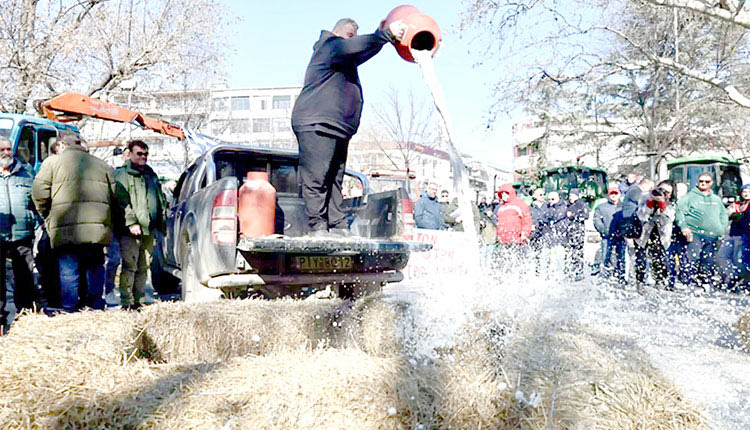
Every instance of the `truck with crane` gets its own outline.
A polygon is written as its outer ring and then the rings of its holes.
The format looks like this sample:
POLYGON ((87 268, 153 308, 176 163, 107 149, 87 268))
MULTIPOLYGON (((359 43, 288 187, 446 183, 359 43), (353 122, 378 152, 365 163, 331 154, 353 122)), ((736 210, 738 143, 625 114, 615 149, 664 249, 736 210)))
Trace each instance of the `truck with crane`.
MULTIPOLYGON (((272 297, 284 295, 301 296, 326 288, 342 297, 351 298, 380 288, 387 283, 403 280, 401 270, 406 266, 410 253, 430 249, 431 245, 400 240, 403 227, 399 217, 401 200, 396 190, 371 194, 366 176, 356 172, 347 172, 348 177, 361 182, 362 195, 345 200, 350 227, 355 236, 350 238, 324 238, 307 236, 307 218, 297 176, 299 157, 296 151, 222 144, 217 144, 198 157, 180 176, 170 205, 167 209, 167 228, 162 245, 164 269, 181 280, 180 297, 186 301, 200 301, 223 297, 239 297, 253 295, 272 297), (266 171, 277 192, 275 231, 273 235, 261 237, 241 237, 238 227, 239 212, 238 191, 248 171, 266 171)), ((178 126, 96 98, 74 93, 64 93, 36 104, 42 118, 26 115, 0 113, 0 134, 11 140, 15 156, 37 169, 50 152, 51 144, 61 130, 79 131, 73 122, 85 116, 131 124, 179 139, 191 139, 191 133, 178 126)))

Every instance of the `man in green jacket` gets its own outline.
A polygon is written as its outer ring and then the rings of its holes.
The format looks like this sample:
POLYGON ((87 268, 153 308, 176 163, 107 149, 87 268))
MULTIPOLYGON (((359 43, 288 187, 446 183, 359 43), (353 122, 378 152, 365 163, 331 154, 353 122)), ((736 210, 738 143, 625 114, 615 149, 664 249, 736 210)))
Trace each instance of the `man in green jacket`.
POLYGON ((685 270, 686 278, 692 288, 705 285, 709 286, 718 280, 715 257, 719 246, 719 240, 724 234, 728 226, 728 214, 721 200, 712 190, 713 180, 711 174, 705 173, 699 176, 697 187, 692 190, 679 201, 676 212, 676 222, 688 241, 687 252, 687 258, 685 270))
POLYGON ((58 137, 58 154, 45 159, 33 182, 32 197, 38 213, 44 218, 52 249, 57 257, 60 279, 61 305, 66 312, 75 312, 80 305, 97 309, 103 309, 104 263, 104 246, 110 243, 114 202, 115 183, 112 169, 103 161, 87 153, 79 136, 72 131, 61 131, 58 137), (86 285, 85 292, 78 287, 86 285))
POLYGON ((147 144, 139 140, 128 142, 128 149, 131 155, 129 160, 115 171, 117 186, 116 192, 118 203, 124 215, 124 224, 116 227, 116 234, 119 238, 122 263, 119 288, 122 306, 127 309, 135 309, 143 304, 145 283, 152 258, 155 234, 164 230, 164 216, 166 201, 158 178, 154 171, 146 164, 149 152, 147 144))

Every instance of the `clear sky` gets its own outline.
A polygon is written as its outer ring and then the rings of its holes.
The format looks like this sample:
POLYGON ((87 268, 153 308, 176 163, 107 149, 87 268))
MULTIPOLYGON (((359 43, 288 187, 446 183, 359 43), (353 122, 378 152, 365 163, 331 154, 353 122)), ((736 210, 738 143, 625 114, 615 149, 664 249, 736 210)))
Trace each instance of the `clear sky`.
MULTIPOLYGON (((359 34, 371 33, 394 7, 405 3, 395 3, 353 0, 347 2, 320 0, 251 1, 227 0, 235 14, 241 19, 232 37, 235 52, 229 60, 229 87, 277 86, 302 84, 305 69, 322 29, 330 30, 339 18, 350 17, 359 23, 359 34)), ((493 67, 472 67, 477 60, 468 56, 467 47, 472 35, 460 35, 457 29, 464 6, 460 0, 434 0, 430 1, 415 1, 410 3, 436 20, 441 29, 443 41, 434 61, 436 72, 444 90, 454 130, 456 145, 459 150, 484 160, 497 167, 511 169, 512 151, 511 119, 500 119, 491 130, 486 128, 487 117, 492 101, 491 87, 499 70, 497 64, 493 67)), ((384 46, 383 51, 359 68, 365 101, 363 123, 371 120, 371 103, 377 102, 390 87, 407 93, 410 89, 417 95, 431 102, 431 97, 417 65, 402 60, 392 46, 384 46)))

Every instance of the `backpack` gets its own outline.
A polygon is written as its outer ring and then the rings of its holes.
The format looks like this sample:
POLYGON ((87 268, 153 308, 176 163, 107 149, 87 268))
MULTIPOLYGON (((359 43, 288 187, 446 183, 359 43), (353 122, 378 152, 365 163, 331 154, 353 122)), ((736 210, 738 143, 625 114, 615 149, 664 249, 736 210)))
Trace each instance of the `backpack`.
POLYGON ((643 228, 641 220, 637 217, 636 213, 631 216, 623 219, 621 225, 621 229, 622 235, 626 238, 634 239, 640 237, 642 233, 643 228))

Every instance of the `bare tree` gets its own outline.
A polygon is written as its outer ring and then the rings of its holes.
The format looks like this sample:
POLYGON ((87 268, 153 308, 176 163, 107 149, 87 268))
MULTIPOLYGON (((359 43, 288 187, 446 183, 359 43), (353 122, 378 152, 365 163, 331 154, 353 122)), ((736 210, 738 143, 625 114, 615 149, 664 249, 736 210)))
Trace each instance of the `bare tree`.
MULTIPOLYGON (((741 25, 711 18, 702 13, 654 6, 655 2, 676 3, 680 0, 627 0, 608 2, 557 2, 541 0, 503 1, 476 0, 470 3, 464 15, 463 27, 477 26, 485 30, 479 43, 471 43, 483 50, 477 53, 481 61, 487 61, 497 55, 504 60, 503 74, 495 89, 499 101, 494 108, 496 112, 511 111, 520 103, 529 112, 543 117, 550 132, 575 137, 580 148, 596 151, 615 141, 625 154, 650 153, 661 159, 668 155, 678 155, 710 140, 720 146, 731 146, 734 138, 722 126, 725 120, 736 117, 735 110, 747 105, 745 95, 750 87, 748 80, 747 32, 741 25)), ((744 15, 740 9, 734 9, 738 18, 744 15)))
POLYGON ((226 26, 227 8, 214 0, 0 0, 3 12, 0 16, 0 80, 3 84, 0 100, 5 109, 21 113, 29 108, 29 99, 47 97, 63 90, 80 92, 92 95, 117 88, 122 81, 137 77, 140 90, 171 88, 184 76, 199 75, 210 78, 219 70, 226 50, 226 38, 220 37, 226 26))
POLYGON ((415 145, 436 146, 435 125, 433 118, 434 108, 432 104, 418 98, 412 90, 407 91, 405 99, 394 88, 390 88, 381 102, 373 105, 373 110, 377 125, 370 127, 366 133, 369 140, 378 145, 392 165, 392 169, 403 170, 409 170, 419 155, 415 145))

